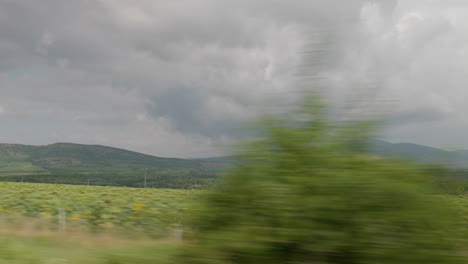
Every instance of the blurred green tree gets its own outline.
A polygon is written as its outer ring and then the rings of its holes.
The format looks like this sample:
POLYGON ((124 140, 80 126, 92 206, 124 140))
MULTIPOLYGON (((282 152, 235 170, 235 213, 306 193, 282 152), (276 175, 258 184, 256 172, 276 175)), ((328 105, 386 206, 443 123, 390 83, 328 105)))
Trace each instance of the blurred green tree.
POLYGON ((339 263, 343 264, 382 263, 400 264, 405 263, 451 263, 457 261, 457 216, 443 197, 434 194, 428 176, 414 166, 365 154, 365 141, 372 133, 372 123, 366 122, 337 123, 327 118, 327 109, 316 96, 309 96, 299 110, 282 116, 263 120, 258 127, 261 132, 256 140, 244 144, 237 149, 238 163, 219 186, 204 197, 202 205, 195 213, 188 232, 179 263, 256 263, 339 263))

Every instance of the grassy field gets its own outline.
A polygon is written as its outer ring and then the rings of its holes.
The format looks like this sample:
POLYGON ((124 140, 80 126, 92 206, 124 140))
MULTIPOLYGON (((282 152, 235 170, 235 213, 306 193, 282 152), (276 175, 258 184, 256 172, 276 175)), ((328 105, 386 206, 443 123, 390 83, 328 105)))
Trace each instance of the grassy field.
POLYGON ((173 230, 181 221, 192 199, 199 191, 108 187, 14 183, 0 183, 0 264, 47 263, 115 263, 170 263, 170 258, 180 242, 180 236, 173 230), (66 212, 66 231, 61 231, 58 222, 58 208, 63 208, 66 212))
MULTIPOLYGON (((143 263, 176 263, 173 258, 179 251, 179 246, 183 244, 177 228, 193 204, 192 200, 203 191, 195 190, 149 189, 135 188, 37 184, 25 183, 0 183, 0 264, 61 263, 118 264, 143 263), (63 208, 66 213, 66 231, 60 231, 58 220, 58 208, 63 208)), ((458 207, 468 223, 468 195, 443 195, 458 207)))
POLYGON ((197 191, 185 190, 132 188, 64 185, 34 184, 28 183, 12 183, 0 182, 0 217, 16 224, 18 217, 39 219, 41 223, 46 223, 52 228, 57 225, 60 207, 66 212, 66 227, 84 229, 90 231, 106 231, 129 232, 153 235, 164 232, 174 227, 182 221, 184 213, 189 206, 189 202, 197 191))
POLYGON ((67 234, 67 236, 55 234, 46 236, 42 235, 38 236, 30 235, 28 237, 22 236, 7 236, 3 235, 0 239, 0 264, 60 264, 64 263, 73 264, 80 264, 84 263, 89 264, 119 264, 174 263, 170 261, 179 244, 173 241, 137 240, 139 241, 118 239, 110 236, 88 236, 77 234, 67 234))

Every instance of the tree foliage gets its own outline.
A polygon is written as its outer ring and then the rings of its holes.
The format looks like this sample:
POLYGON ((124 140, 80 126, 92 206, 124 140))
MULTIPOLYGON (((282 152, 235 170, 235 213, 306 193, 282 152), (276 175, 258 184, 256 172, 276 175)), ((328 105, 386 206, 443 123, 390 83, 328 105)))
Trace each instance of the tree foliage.
POLYGON ((198 209, 189 225, 188 242, 183 248, 179 263, 341 263, 345 264, 364 263, 450 263, 456 260, 457 241, 455 236, 458 217, 442 197, 434 194, 427 174, 410 165, 367 155, 362 147, 366 138, 370 137, 372 124, 365 122, 333 122, 327 116, 327 108, 314 96, 309 96, 299 110, 275 119, 271 118, 260 121, 258 138, 239 147, 236 155, 239 161, 222 183, 203 198, 202 206, 198 209))

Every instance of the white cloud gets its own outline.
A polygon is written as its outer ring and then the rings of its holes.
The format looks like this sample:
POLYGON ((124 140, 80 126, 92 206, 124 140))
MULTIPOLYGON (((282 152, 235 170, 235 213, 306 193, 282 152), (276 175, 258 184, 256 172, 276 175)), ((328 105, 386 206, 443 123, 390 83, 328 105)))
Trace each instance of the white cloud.
POLYGON ((459 147, 466 147, 464 137, 459 136, 460 132, 468 129, 464 114, 468 109, 464 99, 467 93, 468 81, 468 52, 468 29, 467 25, 468 3, 456 1, 411 1, 401 0, 398 4, 394 12, 388 15, 381 13, 377 5, 368 5, 363 8, 361 15, 361 33, 354 42, 348 43, 344 58, 336 69, 328 73, 333 78, 336 91, 335 96, 347 97, 342 93, 346 85, 367 86, 371 83, 376 85, 366 91, 367 100, 375 100, 374 110, 389 111, 391 121, 386 136, 395 141, 406 141, 442 147, 460 144, 459 147))

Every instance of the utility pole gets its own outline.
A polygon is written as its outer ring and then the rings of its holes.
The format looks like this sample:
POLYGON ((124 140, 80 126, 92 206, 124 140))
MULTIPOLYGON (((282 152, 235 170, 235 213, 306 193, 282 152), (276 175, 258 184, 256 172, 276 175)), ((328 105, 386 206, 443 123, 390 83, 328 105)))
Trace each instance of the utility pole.
POLYGON ((147 184, 147 168, 145 168, 144 181, 144 188, 146 188, 147 184))

